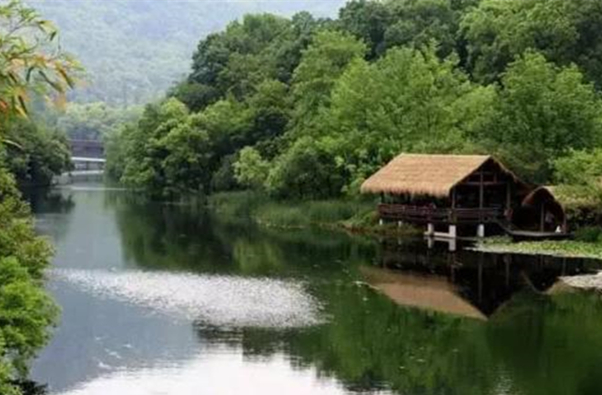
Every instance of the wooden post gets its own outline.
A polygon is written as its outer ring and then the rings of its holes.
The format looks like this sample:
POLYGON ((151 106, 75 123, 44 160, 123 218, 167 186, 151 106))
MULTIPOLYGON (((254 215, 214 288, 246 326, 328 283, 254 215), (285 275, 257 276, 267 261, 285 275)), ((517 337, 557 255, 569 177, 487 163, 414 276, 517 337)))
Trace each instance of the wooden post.
POLYGON ((540 215, 540 231, 543 232, 545 231, 545 202, 542 202, 541 206, 540 215))
POLYGON ((479 208, 482 209, 484 208, 484 178, 482 170, 481 170, 480 174, 479 191, 479 208))
POLYGON ((511 206, 511 193, 512 183, 510 182, 509 181, 506 185, 506 209, 509 210, 510 210, 511 206))
POLYGON ((483 287, 483 273, 484 257, 484 253, 479 253, 478 266, 478 301, 482 303, 483 287))

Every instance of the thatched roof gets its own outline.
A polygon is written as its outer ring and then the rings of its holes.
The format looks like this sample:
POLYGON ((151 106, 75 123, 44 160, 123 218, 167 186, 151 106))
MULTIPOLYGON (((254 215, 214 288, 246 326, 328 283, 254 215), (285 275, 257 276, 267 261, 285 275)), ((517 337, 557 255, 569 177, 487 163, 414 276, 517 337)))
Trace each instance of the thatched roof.
POLYGON ((514 175, 492 157, 487 155, 437 155, 415 154, 401 154, 366 180, 361 187, 361 193, 382 193, 424 195, 440 197, 446 197, 450 195, 451 189, 490 160, 495 162, 502 170, 516 179, 514 175))
POLYGON ((539 206, 545 202, 547 209, 551 211, 559 220, 564 221, 566 217, 565 211, 563 205, 558 200, 554 194, 554 187, 550 186, 541 186, 535 189, 524 198, 522 202, 522 206, 539 206))

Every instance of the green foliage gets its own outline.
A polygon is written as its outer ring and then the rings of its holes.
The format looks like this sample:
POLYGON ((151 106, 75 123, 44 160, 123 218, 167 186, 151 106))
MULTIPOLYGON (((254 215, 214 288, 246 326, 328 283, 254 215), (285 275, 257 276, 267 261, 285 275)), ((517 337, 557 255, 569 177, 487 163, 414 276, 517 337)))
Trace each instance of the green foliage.
POLYGON ((599 87, 602 82, 600 71, 602 66, 602 56, 599 50, 601 40, 598 32, 602 23, 602 10, 597 1, 587 0, 566 1, 560 0, 484 0, 475 8, 464 16, 462 23, 463 31, 467 41, 468 67, 478 80, 491 82, 498 79, 509 63, 529 49, 537 50, 552 62, 561 65, 577 64, 589 79, 599 87))
POLYGON ((477 138, 485 145, 489 142, 494 142, 491 150, 498 151, 501 157, 529 181, 541 183, 551 179, 551 161, 568 153, 570 149, 582 149, 598 146, 602 141, 602 104, 592 85, 584 82, 582 75, 576 67, 560 68, 549 62, 542 55, 529 52, 511 64, 502 79, 502 87, 494 115, 477 138))
POLYGON ((437 53, 444 58, 456 51, 462 52, 462 43, 459 32, 461 18, 468 7, 478 4, 478 0, 462 0, 458 1, 448 0, 399 0, 377 1, 355 0, 347 3, 341 10, 339 14, 339 23, 346 30, 351 32, 364 41, 370 49, 370 58, 380 57, 389 49, 398 46, 407 46, 418 48, 428 45, 434 40, 439 43, 437 53))
POLYGON ((224 32, 212 34, 200 42, 193 58, 192 72, 187 81, 181 84, 175 89, 174 94, 189 106, 192 110, 197 111, 230 94, 240 101, 257 92, 258 88, 264 81, 273 80, 288 81, 301 56, 301 52, 308 42, 310 33, 321 24, 307 13, 302 13, 288 19, 268 14, 254 15, 246 15, 241 22, 235 21, 228 25, 224 32))
POLYGON ((295 142, 292 147, 276 159, 266 181, 266 188, 271 195, 282 198, 305 199, 317 199, 339 195, 344 181, 336 165, 334 158, 322 147, 309 138, 301 138, 295 142))
POLYGON ((579 241, 593 243, 598 242, 602 242, 602 228, 598 227, 590 226, 585 226, 578 229, 575 233, 575 239, 579 241))
MULTIPOLYGON (((57 314, 57 307, 49 297, 30 275, 25 267, 15 258, 3 258, 0 262, 0 309, 0 337, 3 341, 5 350, 11 350, 10 360, 16 372, 23 377, 27 372, 27 362, 35 356, 36 351, 46 344, 49 339, 49 332, 45 329, 53 324, 57 314)), ((4 359, 9 355, 3 354, 4 359)))
POLYGON ((67 135, 70 139, 81 140, 89 140, 102 141, 107 134, 114 128, 126 123, 134 121, 142 112, 140 107, 130 107, 122 108, 112 107, 102 102, 97 102, 93 103, 85 104, 72 103, 68 104, 64 112, 56 115, 56 127, 67 135))
POLYGON ((43 288, 43 275, 53 253, 47 241, 36 236, 29 208, 22 200, 14 178, 8 171, 13 169, 21 181, 48 183, 52 175, 65 169, 70 163, 64 139, 56 133, 48 131, 29 120, 15 119, 14 115, 28 116, 28 97, 32 92, 42 98, 52 90, 60 103, 64 100, 67 88, 73 85, 72 73, 78 67, 74 60, 62 53, 56 41, 57 32, 51 23, 41 18, 36 11, 16 0, 0 3, 0 131, 2 143, 2 156, 0 163, 0 394, 20 395, 21 391, 15 386, 15 382, 27 376, 29 362, 49 339, 49 328, 55 321, 58 309, 43 288))
POLYGON ((356 60, 338 81, 333 91, 331 108, 324 114, 324 124, 330 133, 324 139, 330 150, 336 155, 338 163, 350 173, 354 186, 399 152, 460 152, 467 149, 467 134, 479 118, 488 112, 475 110, 487 107, 491 94, 486 89, 473 86, 464 75, 456 70, 453 61, 439 61, 432 48, 421 51, 406 48, 391 50, 385 57, 373 64, 356 60), (475 96, 482 100, 473 108, 475 96))
POLYGON ((554 161, 555 179, 557 183, 569 185, 576 185, 596 187, 602 187, 602 149, 598 148, 591 151, 571 151, 569 155, 559 158, 554 161))
MULTIPOLYGON (((504 253, 551 256, 573 258, 602 259, 602 242, 597 241, 593 242, 589 238, 591 235, 582 234, 583 240, 541 241, 528 241, 515 243, 510 241, 502 240, 495 240, 491 242, 482 244, 476 248, 480 251, 494 253, 504 253)), ((591 233, 587 229, 584 233, 591 233)))
POLYGON ((556 159, 553 163, 554 168, 555 180, 560 186, 555 189, 555 193, 561 201, 568 213, 569 218, 575 225, 594 224, 599 224, 602 219, 602 151, 599 147, 590 151, 571 151, 569 155, 556 159))
POLYGON ((55 321, 57 314, 57 308, 42 287, 43 273, 49 262, 52 252, 49 243, 35 235, 28 206, 22 201, 12 177, 4 168, 0 168, 0 221, 3 225, 0 234, 0 389, 2 393, 13 394, 20 393, 10 384, 15 378, 24 378, 28 370, 28 361, 32 359, 37 351, 48 341, 50 333, 48 329, 55 321))
MULTIPOLYGON (((148 111, 137 124, 118 128, 107 141, 108 171, 127 183, 164 196, 193 191, 228 190, 238 187, 265 188, 273 197, 313 199, 357 194, 364 179, 400 152, 451 153, 486 153, 495 155, 529 183, 549 183, 554 181, 555 161, 571 155, 572 151, 594 150, 602 146, 602 100, 599 94, 599 35, 593 33, 602 29, 602 10, 590 0, 565 1, 523 0, 357 0, 347 3, 335 21, 316 19, 306 12, 287 18, 267 14, 249 15, 200 41, 194 56, 192 72, 170 92, 188 107, 186 114, 151 122, 148 111), (179 132, 164 140, 178 124, 179 132), (187 149, 176 147, 187 142, 187 149)), ((572 195, 598 202, 590 186, 572 195)), ((592 185, 593 174, 582 172, 581 179, 592 185)), ((562 183, 569 183, 560 172, 556 179, 562 183)), ((574 179, 571 188, 578 190, 574 179)))
POLYGON ((214 192, 231 191, 239 188, 239 184, 236 178, 235 170, 234 166, 239 156, 233 153, 232 155, 228 155, 222 158, 220 165, 214 173, 211 180, 211 190, 214 192))
POLYGON ((263 187, 264 183, 269 171, 270 164, 263 159, 258 151, 251 147, 246 147, 240 151, 238 160, 234 164, 235 177, 238 183, 249 188, 256 189, 263 187))
POLYGON ((171 99, 155 106, 148 106, 138 124, 121 129, 118 134, 124 137, 118 141, 107 144, 108 156, 122 162, 123 172, 114 164, 107 170, 114 175, 120 175, 120 180, 126 184, 136 187, 145 188, 155 195, 167 197, 177 195, 186 195, 201 191, 209 181, 209 175, 206 171, 211 155, 207 150, 209 138, 208 131, 200 126, 201 122, 191 117, 185 105, 175 99, 171 99))
POLYGON ((45 186, 50 185, 54 176, 59 175, 70 168, 71 164, 68 144, 64 135, 56 130, 48 130, 43 125, 27 120, 20 120, 10 124, 6 136, 14 144, 5 146, 5 163, 20 185, 24 186, 28 185, 45 186))
POLYGON ((299 133, 304 135, 319 127, 315 122, 320 110, 330 104, 330 93, 336 82, 346 68, 353 60, 362 58, 366 51, 366 46, 349 34, 332 31, 324 31, 316 34, 311 44, 303 54, 301 61, 295 71, 293 77, 293 84, 292 95, 294 102, 293 126, 299 133))
MULTIPOLYGON (((364 215, 368 212, 374 213, 374 204, 369 201, 345 200, 335 199, 291 202, 274 200, 259 192, 243 192, 218 193, 210 196, 209 203, 212 210, 225 217, 249 218, 260 224, 270 227, 289 228, 305 228, 313 226, 345 226, 354 219, 364 215)), ((364 222, 363 226, 368 225, 364 222)))
POLYGON ((25 117, 28 112, 27 103, 32 92, 45 97, 49 91, 55 92, 59 104, 64 103, 66 91, 74 85, 73 73, 79 69, 77 62, 70 56, 62 52, 57 38, 58 32, 51 22, 42 18, 35 10, 25 5, 19 0, 11 0, 0 5, 0 112, 5 118, 17 114, 25 117))

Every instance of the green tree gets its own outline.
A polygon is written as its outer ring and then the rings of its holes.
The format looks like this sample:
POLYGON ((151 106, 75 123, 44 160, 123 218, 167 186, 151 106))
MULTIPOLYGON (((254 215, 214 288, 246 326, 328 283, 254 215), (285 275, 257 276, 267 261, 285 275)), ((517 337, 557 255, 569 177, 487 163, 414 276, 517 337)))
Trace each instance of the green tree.
POLYGON ((123 124, 134 121, 142 112, 142 108, 138 107, 124 107, 122 108, 112 107, 102 102, 97 102, 86 104, 70 103, 66 106, 65 111, 56 115, 56 127, 64 132, 70 139, 91 140, 102 141, 111 129, 123 124))
POLYGON ((365 0, 354 0, 348 2, 339 12, 339 23, 345 31, 350 32, 367 44, 370 51, 370 58, 375 58, 384 52, 386 46, 385 41, 386 32, 392 22, 393 17, 390 2, 385 2, 365 0))
POLYGON ((241 185, 255 189, 262 188, 265 184, 266 179, 270 168, 270 164, 262 158, 260 153, 252 147, 246 147, 240 151, 238 160, 235 162, 234 167, 235 175, 236 179, 241 185))
POLYGON ((549 60, 559 65, 564 66, 574 63, 581 67, 585 75, 599 87, 602 86, 602 56, 599 50, 602 40, 598 33, 602 27, 602 8, 597 0, 577 0, 573 1, 551 0, 485 0, 464 16, 462 22, 462 32, 467 42, 468 60, 467 65, 476 78, 482 81, 489 82, 498 80, 509 63, 529 49, 539 51, 549 60))
POLYGON ((71 164, 69 147, 65 135, 57 130, 49 130, 44 126, 29 120, 16 120, 10 123, 6 136, 13 144, 5 146, 5 164, 14 175, 20 185, 38 185, 47 186, 51 184, 53 177, 70 169, 71 164))
POLYGON ((315 127, 316 119, 320 109, 329 105, 330 99, 330 93, 336 81, 353 60, 363 58, 366 52, 366 46, 349 34, 333 31, 322 31, 315 35, 311 45, 303 52, 303 56, 299 65, 294 71, 292 93, 294 102, 293 127, 305 133, 315 127))
POLYGON ((551 161, 566 154, 572 149, 578 150, 598 146, 602 141, 602 104, 592 85, 585 82, 582 73, 574 66, 561 68, 547 61, 542 54, 528 53, 511 64, 502 79, 498 102, 495 107, 495 114, 475 138, 492 151, 498 151, 501 157, 529 181, 538 182, 549 182, 551 175, 551 161))
POLYGON ((317 144, 310 137, 303 137, 298 140, 283 154, 276 159, 269 173, 266 183, 266 187, 269 193, 279 198, 306 199, 322 198, 340 195, 344 180, 333 158, 324 148, 317 144))
POLYGON ((249 143, 257 145, 263 155, 270 159, 277 154, 278 148, 276 145, 279 137, 283 135, 290 121, 292 109, 287 85, 281 82, 273 80, 268 80, 257 86, 257 93, 247 100, 252 125, 248 137, 249 143))
POLYGON ((352 65, 337 82, 332 94, 332 103, 324 118, 324 129, 329 131, 323 138, 330 151, 337 157, 337 162, 351 174, 354 186, 384 163, 401 152, 459 152, 467 149, 466 135, 484 114, 466 104, 466 100, 475 105, 477 96, 482 101, 477 108, 485 108, 492 95, 484 88, 479 88, 470 83, 464 74, 456 70, 456 64, 453 60, 440 61, 432 47, 422 51, 404 48, 390 50, 385 57, 374 64, 359 60, 352 65))

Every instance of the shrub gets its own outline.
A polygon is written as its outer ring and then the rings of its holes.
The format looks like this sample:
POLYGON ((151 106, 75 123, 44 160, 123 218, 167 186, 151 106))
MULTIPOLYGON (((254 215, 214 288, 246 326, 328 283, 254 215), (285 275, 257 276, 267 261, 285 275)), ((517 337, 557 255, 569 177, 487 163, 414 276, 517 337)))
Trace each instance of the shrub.
POLYGON ((587 226, 578 229, 575 233, 576 240, 591 243, 602 241, 602 228, 593 226, 587 226))
POLYGON ((258 189, 262 188, 269 171, 269 163, 263 159, 258 151, 251 147, 245 147, 240 151, 238 160, 234 164, 234 172, 236 180, 242 185, 254 189, 258 189))
POLYGON ((287 151, 276 159, 267 179, 267 190, 271 195, 279 198, 298 199, 321 199, 339 196, 344 184, 344 179, 332 156, 310 138, 301 138, 287 151))

